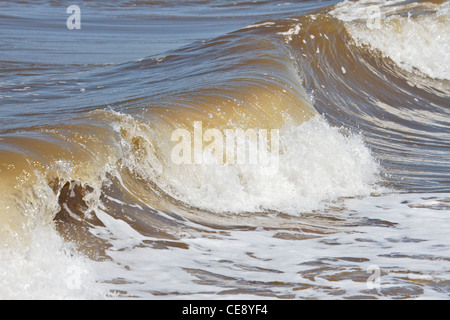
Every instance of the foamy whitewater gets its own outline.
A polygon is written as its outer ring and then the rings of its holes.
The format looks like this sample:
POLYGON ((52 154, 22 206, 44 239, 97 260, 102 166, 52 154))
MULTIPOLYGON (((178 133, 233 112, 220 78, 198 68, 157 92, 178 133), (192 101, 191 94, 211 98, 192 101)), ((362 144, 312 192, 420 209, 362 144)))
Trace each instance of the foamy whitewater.
POLYGON ((421 74, 433 78, 450 80, 450 22, 449 2, 445 2, 439 5, 431 2, 423 2, 418 5, 428 14, 411 14, 408 9, 417 7, 416 2, 399 7, 394 5, 402 1, 363 1, 355 2, 345 1, 335 6, 337 7, 329 13, 339 19, 346 22, 346 28, 357 44, 369 46, 374 50, 378 50, 386 57, 390 58, 399 66, 407 71, 421 74))
MULTIPOLYGON (((450 1, 308 1, 300 3, 227 1, 176 4, 121 1, 111 7, 95 1, 82 2, 83 28, 70 34, 56 22, 62 8, 56 3, 22 4, 5 1, 0 22, 9 26, 1 29, 0 94, 0 299, 448 299, 450 295, 450 168, 450 69, 450 1), (227 129, 278 130, 279 150, 275 164, 221 163, 205 141, 191 158, 204 157, 208 164, 175 163, 173 132, 181 129, 195 137, 195 122, 224 134, 227 129), (24 9, 41 12, 36 33, 27 25, 19 25, 16 18, 24 9), (115 31, 111 32, 111 17, 117 18, 115 31)), ((269 147, 269 138, 247 148, 269 147)))
MULTIPOLYGON (((146 154, 145 158, 136 157, 132 154, 126 155, 126 164, 144 178, 157 184, 160 189, 174 198, 196 208, 218 213, 228 213, 263 212, 269 210, 296 215, 302 212, 322 209, 327 201, 332 201, 341 197, 360 195, 368 195, 376 190, 375 184, 379 181, 379 166, 360 136, 356 134, 344 135, 340 129, 331 127, 320 115, 301 125, 285 125, 280 132, 280 149, 277 163, 233 164, 219 164, 215 158, 208 164, 193 164, 177 165, 164 161, 155 154, 146 154), (331 163, 329 159, 337 159, 331 163)), ((133 134, 144 139, 151 139, 144 130, 133 134)), ((135 127, 136 122, 126 123, 130 129, 135 127)), ((129 145, 125 142, 125 149, 130 149, 129 145)))

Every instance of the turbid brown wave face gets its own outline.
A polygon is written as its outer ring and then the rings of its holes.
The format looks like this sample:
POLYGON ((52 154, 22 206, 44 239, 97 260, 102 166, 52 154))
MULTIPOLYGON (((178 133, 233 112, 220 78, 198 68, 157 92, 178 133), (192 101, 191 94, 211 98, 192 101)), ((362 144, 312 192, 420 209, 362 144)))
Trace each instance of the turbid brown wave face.
MULTIPOLYGON (((399 256, 374 246, 404 248, 398 243, 441 243, 428 234, 417 240, 412 234, 393 241, 391 231, 404 220, 390 221, 378 208, 403 212, 447 210, 450 176, 449 94, 450 90, 448 1, 429 1, 416 3, 384 2, 299 3, 205 1, 201 3, 172 5, 162 2, 132 2, 143 8, 141 12, 133 11, 128 0, 107 8, 94 1, 81 7, 82 29, 60 32, 56 22, 38 23, 47 36, 57 34, 52 50, 38 49, 39 33, 28 25, 30 36, 17 25, 14 12, 21 12, 21 5, 5 1, 5 21, 12 25, 11 36, 1 33, 0 48, 5 47, 0 63, 0 248, 26 256, 47 231, 73 245, 76 252, 95 261, 126 262, 125 256, 114 256, 117 252, 142 249, 147 254, 166 252, 161 267, 180 254, 188 266, 174 268, 203 285, 212 285, 241 294, 294 297, 303 290, 321 293, 334 291, 332 284, 348 278, 357 283, 365 282, 365 264, 382 257, 390 269, 396 264, 388 259, 399 256), (284 242, 324 249, 327 255, 314 261, 287 259, 295 265, 311 265, 311 270, 278 267, 269 261, 284 261, 280 256, 256 257, 266 253, 260 239, 268 240, 267 248, 283 248, 284 242), (228 254, 223 245, 237 242, 235 259, 209 260, 202 265, 217 265, 223 274, 210 275, 211 269, 188 259, 190 250, 204 257, 216 239, 221 244, 216 254, 228 254), (265 279, 259 282, 241 273, 234 278, 221 268, 228 263, 233 269, 284 275, 279 282, 265 279), (430 194, 434 198, 380 199, 378 204, 372 197, 400 192, 430 194), (345 243, 347 235, 364 231, 373 227, 383 240, 355 236, 345 243), (123 15, 116 34, 106 27, 117 12, 123 15), (357 257, 342 257, 345 245, 359 252, 357 257), (288 282, 290 271, 308 282, 288 282), (350 243, 371 247, 366 256, 350 243), (157 30, 167 32, 166 43, 155 36, 157 30), (379 218, 360 217, 362 207, 379 218), (148 54, 141 52, 146 40, 153 41, 148 54), (243 250, 246 237, 256 250, 243 250), (272 156, 269 166, 261 160, 264 153, 272 156), (191 5, 203 19, 192 19, 191 5), (328 284, 315 284, 315 277, 327 279, 328 284), (100 39, 114 40, 102 49, 100 39), (250 258, 252 262, 243 268, 240 260, 250 258), (13 46, 14 37, 28 39, 13 46), (340 256, 327 250, 335 244, 340 256), (360 205, 355 198, 371 205, 360 205), (247 282, 248 288, 237 288, 247 282)), ((420 283, 420 288, 400 290, 400 297, 420 296, 434 285, 420 283)), ((56 14, 59 9, 53 2, 37 8, 44 16, 56 14)), ((162 286, 148 291, 159 294, 175 294, 162 286)), ((426 280, 419 269, 411 278, 426 280)), ((447 251, 437 253, 438 259, 448 259, 447 251)), ((383 294, 396 297, 396 289, 390 289, 383 294)), ((404 254, 409 259, 432 259, 404 254)), ((374 294, 364 288, 358 293, 374 294)), ((409 224, 402 231, 415 229, 409 224)), ((419 244, 419 251, 430 249, 419 244)))

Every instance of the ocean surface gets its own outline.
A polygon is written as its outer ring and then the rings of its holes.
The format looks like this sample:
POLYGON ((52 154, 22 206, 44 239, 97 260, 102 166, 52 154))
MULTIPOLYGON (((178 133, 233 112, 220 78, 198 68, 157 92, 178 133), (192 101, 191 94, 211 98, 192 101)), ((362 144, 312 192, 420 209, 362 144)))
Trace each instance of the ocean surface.
POLYGON ((133 0, 64 2, 49 0, 16 2, 8 0, 0 4, 0 299, 450 299, 450 1, 321 1, 211 0, 147 1, 133 0), (268 151, 277 156, 274 167, 260 161, 249 163, 253 150, 268 151), (230 133, 258 133, 258 141, 247 135, 241 143, 230 133), (249 157, 238 160, 240 149, 249 157), (221 154, 224 141, 231 142, 221 154))

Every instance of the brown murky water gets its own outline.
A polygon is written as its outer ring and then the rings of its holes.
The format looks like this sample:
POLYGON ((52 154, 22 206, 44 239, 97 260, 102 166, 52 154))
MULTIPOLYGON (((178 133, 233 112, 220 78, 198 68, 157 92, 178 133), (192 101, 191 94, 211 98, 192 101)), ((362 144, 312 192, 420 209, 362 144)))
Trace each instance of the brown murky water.
MULTIPOLYGON (((0 188, 0 281, 4 289, 1 298, 177 298, 182 297, 199 298, 378 299, 449 298, 448 266, 450 239, 447 233, 450 193, 450 147, 448 46, 450 37, 448 1, 374 3, 371 7, 361 2, 309 1, 287 3, 276 1, 234 2, 212 1, 170 3, 162 2, 118 1, 107 6, 97 1, 81 2, 81 30, 67 30, 65 7, 52 1, 25 3, 3 2, 0 6, 0 188), (278 130, 280 151, 275 173, 261 164, 175 164, 173 134, 178 128, 187 132, 195 152, 195 123, 201 123, 203 132, 224 133, 228 130, 278 130), (376 29, 366 23, 375 7, 380 19, 376 29)), ((199 153, 210 145, 204 139, 199 153)))

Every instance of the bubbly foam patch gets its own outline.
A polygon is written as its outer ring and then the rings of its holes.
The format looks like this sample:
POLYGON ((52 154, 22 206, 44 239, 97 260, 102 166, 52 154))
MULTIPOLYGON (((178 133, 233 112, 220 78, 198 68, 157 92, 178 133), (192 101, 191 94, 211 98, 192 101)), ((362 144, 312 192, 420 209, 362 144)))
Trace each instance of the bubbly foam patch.
POLYGON ((359 1, 355 2, 345 1, 336 6, 329 14, 345 22, 346 28, 358 46, 364 45, 380 51, 384 56, 389 58, 406 71, 437 79, 450 79, 450 27, 449 1, 439 5, 429 3, 397 4, 402 1, 359 1))
POLYGON ((37 299, 99 299, 105 296, 95 280, 96 274, 90 262, 75 251, 73 247, 62 239, 51 226, 34 229, 31 245, 21 251, 16 248, 0 250, 0 292, 0 299, 18 299, 22 300, 37 299))
POLYGON ((448 299, 450 244, 448 212, 450 194, 393 194, 380 197, 369 197, 345 200, 346 212, 336 214, 341 219, 346 219, 352 228, 346 228, 340 232, 296 239, 297 231, 285 229, 281 230, 261 228, 249 231, 229 230, 222 232, 212 229, 207 233, 189 230, 183 240, 188 249, 174 247, 164 250, 156 249, 151 246, 135 245, 144 237, 130 231, 129 226, 116 220, 107 225, 111 238, 115 239, 112 248, 107 252, 114 260, 95 265, 102 280, 113 291, 125 292, 125 298, 154 299, 178 299, 185 297, 192 299, 237 299, 287 298, 295 299, 448 299), (125 279, 125 281, 112 281, 115 279, 125 279), (380 278, 375 277, 378 269, 380 278), (370 287, 378 283, 379 287, 370 287))
MULTIPOLYGON (((18 299, 22 300, 49 299, 97 299, 105 297, 105 294, 95 279, 95 272, 90 261, 76 250, 74 244, 65 241, 58 233, 54 225, 53 218, 60 209, 58 202, 59 194, 54 192, 46 182, 44 177, 36 173, 38 178, 34 184, 28 188, 23 190, 20 198, 11 198, 3 214, 8 214, 14 218, 14 224, 7 233, 2 227, 0 235, 5 236, 0 251, 0 299, 18 299)), ((85 200, 90 205, 89 197, 95 198, 95 195, 88 195, 85 200)))
POLYGON ((363 195, 369 194, 375 190, 378 179, 379 167, 361 136, 352 134, 346 136, 340 129, 330 126, 322 117, 318 116, 301 125, 287 125, 279 131, 279 154, 277 168, 266 163, 248 164, 222 164, 209 162, 209 164, 174 164, 166 154, 162 169, 157 175, 153 169, 161 166, 160 160, 153 164, 150 159, 161 159, 160 156, 147 156, 143 159, 137 159, 136 154, 128 158, 128 165, 134 167, 134 171, 155 183, 166 193, 189 206, 218 213, 261 212, 271 210, 296 215, 325 207, 327 201, 334 201, 341 197, 363 195))

